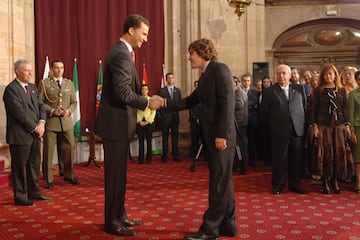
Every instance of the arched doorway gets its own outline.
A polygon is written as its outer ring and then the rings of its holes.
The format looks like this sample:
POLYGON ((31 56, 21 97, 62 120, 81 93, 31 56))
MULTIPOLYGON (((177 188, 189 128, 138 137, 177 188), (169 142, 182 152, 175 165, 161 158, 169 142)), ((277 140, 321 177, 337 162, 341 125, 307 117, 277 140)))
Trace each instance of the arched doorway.
POLYGON ((273 45, 274 53, 274 67, 283 62, 293 67, 297 67, 301 72, 308 70, 319 72, 322 66, 328 64, 335 64, 340 72, 344 67, 349 65, 359 67, 360 65, 360 21, 358 20, 339 18, 322 19, 306 22, 295 26, 285 31, 276 39, 273 45))

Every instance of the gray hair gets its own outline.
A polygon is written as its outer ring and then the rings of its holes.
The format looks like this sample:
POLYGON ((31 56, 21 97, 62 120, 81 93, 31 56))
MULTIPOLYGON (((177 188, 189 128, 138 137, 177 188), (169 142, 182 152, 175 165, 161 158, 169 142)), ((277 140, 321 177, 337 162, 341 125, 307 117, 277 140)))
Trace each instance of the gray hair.
POLYGON ((287 73, 291 73, 291 69, 289 65, 283 64, 281 64, 277 67, 276 72, 280 69, 278 68, 285 67, 286 67, 287 73))
POLYGON ((21 69, 23 64, 30 64, 28 63, 30 62, 25 59, 18 59, 14 64, 14 70, 16 73, 16 70, 21 69))

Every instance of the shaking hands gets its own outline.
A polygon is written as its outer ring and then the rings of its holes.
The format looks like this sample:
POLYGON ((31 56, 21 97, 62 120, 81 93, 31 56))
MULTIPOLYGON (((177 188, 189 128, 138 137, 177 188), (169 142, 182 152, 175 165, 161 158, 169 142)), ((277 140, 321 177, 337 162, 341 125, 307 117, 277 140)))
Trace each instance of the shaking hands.
POLYGON ((163 98, 157 95, 153 95, 149 100, 149 107, 150 109, 154 109, 156 110, 160 108, 165 107, 165 101, 167 101, 163 98))

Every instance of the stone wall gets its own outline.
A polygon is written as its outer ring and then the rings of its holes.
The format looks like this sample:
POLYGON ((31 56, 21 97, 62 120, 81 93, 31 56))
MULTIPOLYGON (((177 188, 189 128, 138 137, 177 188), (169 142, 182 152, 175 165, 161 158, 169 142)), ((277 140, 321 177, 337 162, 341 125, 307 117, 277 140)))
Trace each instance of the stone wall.
POLYGON ((6 117, 2 98, 4 89, 7 84, 14 79, 15 76, 13 72, 13 63, 20 58, 24 58, 34 63, 35 50, 34 39, 34 0, 0 0, 0 53, 1 51, 0 60, 0 94, 1 98, 0 105, 0 145, 5 143, 5 135, 6 117))

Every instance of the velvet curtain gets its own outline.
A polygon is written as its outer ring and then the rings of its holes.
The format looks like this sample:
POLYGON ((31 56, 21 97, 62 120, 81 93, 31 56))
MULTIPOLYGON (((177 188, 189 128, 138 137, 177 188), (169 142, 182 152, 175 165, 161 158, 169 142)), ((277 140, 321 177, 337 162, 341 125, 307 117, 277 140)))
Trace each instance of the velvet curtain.
POLYGON ((75 57, 77 61, 80 98, 81 121, 83 129, 87 128, 93 130, 95 122, 95 105, 99 66, 99 61, 105 59, 107 52, 122 34, 125 18, 130 14, 137 13, 148 19, 150 23, 150 30, 147 43, 143 44, 141 48, 136 50, 136 65, 141 82, 144 62, 146 67, 151 93, 156 93, 160 87, 162 71, 162 65, 164 61, 164 9, 163 0, 35 0, 35 32, 36 52, 35 56, 36 84, 42 79, 46 56, 51 60, 60 59, 64 61, 65 67, 64 77, 71 79, 75 57))

